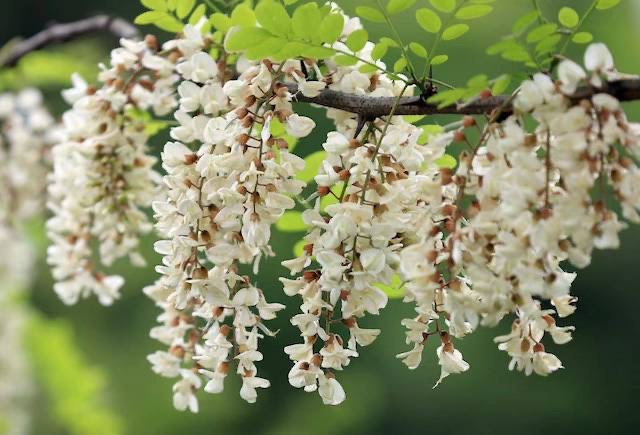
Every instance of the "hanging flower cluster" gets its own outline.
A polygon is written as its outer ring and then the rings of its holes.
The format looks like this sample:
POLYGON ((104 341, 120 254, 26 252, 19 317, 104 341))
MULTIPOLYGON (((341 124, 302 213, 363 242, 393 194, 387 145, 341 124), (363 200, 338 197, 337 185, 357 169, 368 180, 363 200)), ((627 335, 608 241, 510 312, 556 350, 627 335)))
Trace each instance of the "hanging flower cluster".
POLYGON ((48 252, 48 259, 55 281, 54 290, 66 304, 73 304, 81 297, 95 294, 103 305, 110 305, 119 295, 119 291, 124 282, 121 276, 102 274, 93 257, 94 243, 99 246, 100 263, 108 267, 117 259, 127 256, 134 265, 144 265, 144 260, 137 251, 139 235, 149 231, 151 226, 144 211, 158 192, 159 175, 152 169, 156 159, 146 154, 147 134, 143 123, 135 118, 135 110, 152 108, 159 116, 169 113, 176 104, 174 94, 175 73, 172 59, 159 55, 156 39, 150 37, 140 42, 123 39, 120 47, 112 51, 110 67, 103 66, 99 78, 103 86, 99 89, 88 85, 78 76, 73 77, 74 87, 64 92, 63 96, 74 107, 63 115, 65 139, 53 148, 54 170, 50 180, 48 204, 53 215, 47 223, 48 235, 52 242, 48 252))
MULTIPOLYGON (((639 221, 638 169, 635 163, 640 139, 638 127, 628 123, 619 102, 610 95, 603 93, 576 99, 575 93, 582 84, 600 88, 603 82, 623 78, 615 71, 611 55, 603 44, 593 44, 585 52, 586 73, 579 65, 567 60, 558 66, 559 81, 554 82, 548 75, 538 74, 522 84, 514 100, 515 113, 499 124, 496 115, 484 129, 479 143, 460 156, 460 164, 455 174, 443 170, 440 180, 444 190, 454 184, 458 190, 455 200, 445 202, 435 214, 424 213, 419 242, 402 249, 401 262, 408 296, 417 300, 418 318, 405 320, 408 341, 415 343, 412 351, 400 355, 410 368, 417 367, 428 336, 439 335, 442 345, 437 349, 443 376, 464 371, 469 367, 451 341, 452 337, 461 338, 481 325, 494 326, 504 317, 512 313, 516 316, 509 334, 495 338, 499 348, 511 356, 509 368, 545 376, 561 368, 561 360, 546 351, 542 339, 547 332, 557 345, 570 342, 574 326, 558 326, 557 320, 573 313, 577 299, 569 293, 575 274, 562 270, 562 263, 566 261, 579 268, 590 264, 592 250, 618 248, 620 230, 626 227, 604 200, 609 189, 620 202, 623 216, 633 222, 639 221), (527 129, 525 121, 529 116, 535 120, 535 128, 527 129), (465 210, 463 201, 470 204, 465 210)), ((468 141, 462 128, 451 135, 434 139, 468 141)), ((471 117, 463 121, 465 128, 476 123, 471 117)))
POLYGON ((48 168, 50 148, 55 141, 58 129, 52 117, 43 105, 41 93, 35 89, 25 89, 17 93, 5 93, 0 95, 0 243, 4 252, 0 263, 0 347, 8 351, 0 353, 0 419, 3 427, 8 435, 24 434, 28 432, 29 422, 27 409, 33 392, 32 377, 25 353, 23 339, 27 314, 19 300, 32 275, 33 255, 24 223, 39 216, 45 207, 46 175, 48 168))
POLYGON ((210 35, 202 36, 198 26, 188 25, 185 29, 186 42, 173 41, 166 44, 165 49, 189 44, 189 49, 179 48, 180 55, 176 68, 183 80, 178 88, 180 106, 174 115, 179 125, 171 130, 172 142, 167 143, 162 154, 163 167, 168 174, 163 179, 168 191, 166 200, 153 202, 157 226, 164 239, 156 243, 155 250, 164 257, 157 269, 163 276, 145 291, 165 312, 158 318, 162 325, 152 329, 151 336, 170 347, 167 351, 158 351, 148 357, 156 373, 168 377, 180 377, 174 387, 174 405, 178 409, 196 412, 199 406, 194 392, 203 385, 207 393, 219 393, 223 391, 225 377, 233 368, 242 379, 241 397, 251 403, 256 401, 258 388, 269 387, 269 381, 258 376, 256 363, 264 358, 257 345, 260 338, 274 335, 263 322, 273 319, 283 305, 268 302, 263 291, 255 286, 249 276, 240 273, 242 265, 252 265, 253 274, 257 273, 261 257, 273 255, 270 245, 271 227, 286 210, 294 207, 293 197, 302 191, 304 183, 295 179, 295 174, 304 168, 304 160, 288 152, 288 142, 271 134, 271 125, 281 124, 292 137, 307 136, 315 125, 311 119, 293 113, 292 96, 281 83, 299 75, 297 61, 274 64, 267 61, 257 64, 238 62, 239 78, 228 80, 227 63, 222 59, 217 63, 207 51, 214 43, 210 35))
MULTIPOLYGON (((341 371, 358 353, 357 347, 371 345, 381 330, 364 328, 359 324, 366 314, 378 314, 387 305, 388 297, 379 287, 380 283, 389 284, 400 263, 399 253, 403 243, 403 234, 409 232, 413 210, 435 189, 427 185, 432 183, 434 160, 445 152, 443 146, 438 150, 417 144, 422 130, 407 122, 401 117, 386 117, 370 122, 358 133, 358 116, 330 108, 328 116, 336 122, 336 131, 329 134, 323 147, 328 154, 316 179, 319 197, 332 196, 338 200, 321 211, 319 198, 314 208, 306 211, 302 216, 311 230, 306 237, 305 255, 283 263, 294 274, 302 272, 296 280, 281 278, 288 296, 302 296, 301 313, 291 318, 291 323, 299 328, 304 342, 284 348, 295 363, 289 374, 290 384, 306 391, 318 391, 324 403, 335 405, 345 400, 345 393, 335 376, 335 371, 341 371)), ((329 88, 358 95, 396 97, 410 94, 410 89, 379 74, 360 72, 361 63, 348 67, 340 67, 327 61, 333 82, 329 88)), ((373 44, 369 43, 356 55, 365 61, 372 62, 371 51, 373 44)), ((360 27, 358 22, 352 22, 344 36, 360 27)), ((337 41, 334 48, 343 49, 344 45, 337 41)))

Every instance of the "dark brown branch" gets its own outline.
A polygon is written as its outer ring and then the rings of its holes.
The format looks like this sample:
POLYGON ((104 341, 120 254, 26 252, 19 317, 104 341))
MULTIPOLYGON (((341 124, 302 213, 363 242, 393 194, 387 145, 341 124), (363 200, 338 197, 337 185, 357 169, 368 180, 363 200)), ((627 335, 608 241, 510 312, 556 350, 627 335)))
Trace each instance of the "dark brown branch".
MULTIPOLYGON (((317 97, 310 98, 298 93, 295 97, 297 101, 316 104, 321 106, 338 109, 357 114, 367 119, 388 115, 391 111, 397 97, 370 97, 344 93, 328 89, 324 89, 317 97)), ((452 105, 440 109, 435 105, 427 103, 419 97, 402 97, 395 111, 395 115, 415 115, 442 114, 475 115, 486 114, 508 102, 509 96, 494 96, 484 99, 479 99, 463 106, 452 105)), ((625 79, 607 83, 602 89, 595 89, 587 87, 579 88, 571 98, 574 102, 589 97, 597 93, 607 93, 622 101, 640 100, 640 79, 625 79)), ((286 84, 292 94, 297 94, 297 84, 286 84)), ((507 113, 511 111, 511 107, 508 103, 502 110, 507 113)))
POLYGON ((15 44, 7 55, 0 62, 0 67, 7 66, 13 66, 23 57, 29 53, 43 48, 49 45, 74 39, 90 33, 99 32, 107 32, 112 34, 119 38, 123 37, 128 38, 139 36, 138 30, 135 26, 123 19, 104 15, 97 15, 82 20, 66 23, 54 24, 42 31, 26 39, 20 41, 15 44))

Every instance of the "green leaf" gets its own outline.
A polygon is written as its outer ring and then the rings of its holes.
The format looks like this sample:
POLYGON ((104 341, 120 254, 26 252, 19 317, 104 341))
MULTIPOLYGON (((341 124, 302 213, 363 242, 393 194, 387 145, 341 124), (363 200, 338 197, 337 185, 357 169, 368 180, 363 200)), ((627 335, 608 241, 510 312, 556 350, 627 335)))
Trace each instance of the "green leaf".
POLYGON ((576 26, 579 22, 579 16, 577 12, 572 8, 568 7, 564 7, 559 11, 558 16, 559 21, 564 27, 572 28, 576 26))
POLYGON ((166 0, 167 8, 170 10, 168 11, 173 11, 177 8, 176 7, 177 0, 166 0))
POLYGON ((574 43, 581 44, 585 44, 591 42, 593 39, 593 35, 589 32, 579 32, 574 35, 573 34, 572 40, 574 43))
POLYGON ((356 8, 356 14, 362 18, 377 23, 381 23, 385 22, 385 18, 382 12, 374 8, 366 6, 360 6, 356 8))
POLYGON ((282 48, 289 42, 279 37, 271 36, 264 39, 257 43, 250 46, 246 51, 246 55, 249 59, 254 60, 259 60, 277 55, 282 48))
POLYGON ((526 38, 527 43, 535 43, 540 41, 546 37, 554 33, 557 29, 557 24, 553 23, 546 24, 540 25, 529 31, 526 38))
POLYGON ((180 21, 174 17, 167 14, 167 15, 154 23, 157 27, 168 32, 172 32, 174 33, 182 31, 184 24, 180 21))
POLYGON ((514 34, 518 34, 525 29, 538 20, 538 13, 534 10, 524 15, 517 19, 512 27, 512 31, 514 34))
POLYGON ((438 56, 434 56, 430 63, 430 64, 434 66, 438 65, 443 64, 448 61, 449 58, 448 55, 436 55, 438 56))
POLYGON ((424 144, 428 141, 431 136, 436 135, 441 133, 445 130, 442 126, 435 124, 427 124, 419 127, 422 131, 417 143, 424 144))
POLYGON ((393 67, 393 71, 397 73, 403 71, 407 66, 407 60, 405 57, 401 57, 395 62, 393 67))
POLYGON ((456 167, 457 163, 456 159, 452 156, 448 154, 445 154, 439 158, 435 160, 435 164, 440 168, 444 168, 453 169, 456 167))
POLYGON ((193 25, 197 24, 204 15, 206 11, 206 5, 204 4, 199 4, 195 9, 191 15, 189 19, 189 24, 193 25))
POLYGON ((381 283, 376 283, 373 285, 382 291, 391 299, 399 299, 404 297, 403 283, 400 277, 396 274, 394 274, 391 279, 389 285, 381 283))
POLYGON ((468 32, 469 26, 465 24, 455 24, 445 29, 442 35, 442 39, 445 41, 453 40, 458 38, 468 32))
POLYGON ((322 28, 317 26, 317 23, 321 22, 321 14, 316 3, 308 3, 296 8, 292 16, 291 25, 294 33, 297 37, 309 40, 313 39, 322 28))
POLYGON ((406 10, 413 6, 416 0, 390 0, 386 8, 389 14, 396 14, 406 10))
POLYGON ((358 29, 351 33, 348 37, 345 43, 346 43, 347 47, 354 52, 357 52, 363 49, 366 44, 368 40, 368 34, 366 30, 362 29, 358 29))
POLYGON ((372 50, 371 54, 371 58, 374 60, 378 60, 382 58, 387 53, 388 49, 388 45, 383 42, 379 42, 381 43, 376 44, 372 50))
POLYGON ((309 45, 304 48, 301 54, 305 57, 316 59, 324 59, 332 57, 337 53, 334 49, 328 47, 316 46, 309 45))
POLYGON ((488 84, 488 79, 487 75, 483 74, 479 74, 474 76, 467 81, 467 86, 471 88, 486 88, 488 84))
POLYGON ((229 30, 232 25, 232 20, 224 14, 220 13, 215 13, 210 17, 209 21, 212 26, 221 32, 225 33, 229 30))
POLYGON ((292 5, 298 2, 300 0, 284 0, 285 5, 290 6, 288 5, 292 5))
POLYGON ((302 57, 304 52, 308 45, 295 41, 289 41, 276 53, 272 56, 276 60, 283 61, 287 59, 293 58, 302 57))
POLYGON ((353 56, 339 55, 334 58, 335 63, 340 66, 352 66, 356 64, 357 64, 358 60, 357 58, 353 56))
POLYGON ((495 55, 511 49, 516 49, 520 47, 517 41, 513 39, 505 39, 498 42, 488 47, 486 51, 487 55, 495 55))
POLYGON ((413 53, 419 57, 424 58, 426 59, 428 56, 428 52, 426 48, 422 45, 416 42, 413 42, 409 43, 409 48, 413 53))
POLYGON ((620 3, 620 0, 599 0, 597 4, 596 5, 596 9, 603 10, 605 10, 613 7, 620 3))
POLYGON ((536 45, 535 49, 536 55, 542 55, 553 52, 562 39, 562 36, 558 34, 554 34, 545 38, 536 45))
POLYGON ((428 32, 433 33, 438 33, 442 26, 442 22, 439 16, 435 12, 430 9, 426 8, 421 8, 416 11, 416 19, 418 23, 422 28, 428 32))
POLYGON ((381 37, 380 39, 380 43, 383 43, 387 45, 388 47, 399 48, 399 44, 393 39, 386 37, 381 37))
POLYGON ((167 6, 165 0, 141 0, 141 4, 147 8, 151 10, 163 12, 167 12, 167 6))
POLYGON ((439 109, 440 108, 452 105, 462 99, 466 92, 465 88, 457 88, 455 89, 447 90, 439 93, 429 98, 428 101, 433 104, 438 104, 439 109))
POLYGON ((522 47, 515 48, 504 51, 501 55, 504 59, 516 62, 528 62, 532 60, 528 52, 522 47))
POLYGON ((340 37, 342 33, 344 25, 344 18, 338 14, 330 13, 324 17, 320 27, 320 33, 322 38, 322 42, 332 44, 337 41, 340 37))
POLYGON ((304 249, 304 248, 308 243, 304 239, 302 240, 298 240, 293 247, 293 252, 295 257, 300 257, 304 255, 305 254, 304 249))
POLYGON ((255 27, 241 27, 231 33, 227 37, 225 46, 228 51, 242 51, 247 49, 254 45, 258 44, 264 40, 273 36, 269 32, 264 29, 255 27))
POLYGON ((231 18, 232 25, 252 27, 256 25, 256 17, 254 11, 245 4, 240 4, 232 11, 231 18))
POLYGON ((255 8, 255 13, 257 20, 262 26, 265 29, 275 35, 287 36, 291 28, 291 20, 286 10, 283 5, 272 0, 262 2, 255 8))
POLYGON ((305 167, 302 171, 297 174, 296 178, 305 182, 308 183, 313 180, 318 173, 323 161, 326 157, 326 151, 317 151, 309 155, 304 158, 305 163, 305 167))
POLYGON ((196 0, 178 0, 176 6, 176 14, 178 18, 183 19, 190 13, 194 6, 196 0))
POLYGON ((161 19, 167 17, 171 17, 165 12, 157 11, 148 11, 143 13, 139 15, 135 18, 134 23, 139 25, 154 24, 161 19))
POLYGON ((442 12, 446 13, 450 13, 455 9, 456 5, 456 0, 429 0, 432 6, 436 9, 442 12))
POLYGON ((508 74, 504 74, 495 79, 491 91, 493 95, 499 95, 506 91, 511 81, 511 76, 508 74))
POLYGON ((282 232, 301 232, 306 231, 307 227, 302 218, 302 213, 298 211, 286 211, 276 223, 276 229, 282 232))
POLYGON ((493 7, 488 5, 477 4, 463 7, 458 10, 455 15, 456 19, 466 20, 470 20, 479 18, 488 14, 492 12, 493 7))
POLYGON ((359 72, 366 74, 368 74, 376 72, 380 69, 379 68, 373 65, 367 64, 363 64, 365 65, 361 65, 358 69, 359 72))

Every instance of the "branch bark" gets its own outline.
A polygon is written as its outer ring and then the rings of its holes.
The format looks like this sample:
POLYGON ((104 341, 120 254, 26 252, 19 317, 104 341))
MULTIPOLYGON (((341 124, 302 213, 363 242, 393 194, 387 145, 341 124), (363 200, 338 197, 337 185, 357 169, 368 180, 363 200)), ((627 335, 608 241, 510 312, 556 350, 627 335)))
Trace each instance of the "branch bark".
POLYGON ((105 32, 110 33, 119 38, 130 38, 140 36, 137 27, 123 19, 106 15, 97 15, 82 20, 66 23, 54 24, 38 33, 24 40, 17 42, 6 57, 0 61, 0 67, 13 66, 23 57, 29 53, 43 48, 49 45, 70 40, 75 39, 87 34, 97 32, 105 32))
MULTIPOLYGON (((373 118, 388 115, 393 107, 397 97, 370 97, 344 93, 328 89, 324 89, 317 97, 310 98, 298 93, 298 85, 287 83, 287 87, 292 94, 297 94, 295 98, 298 102, 310 103, 358 114, 365 118, 373 118)), ((441 114, 474 115, 487 114, 504 105, 503 112, 507 113, 512 111, 511 104, 506 104, 510 96, 502 95, 477 100, 463 106, 455 105, 438 108, 437 105, 429 104, 419 97, 402 97, 394 113, 396 115, 420 115, 441 114)), ((579 88, 570 98, 574 103, 598 93, 606 93, 612 95, 620 101, 640 100, 640 79, 625 79, 606 83, 601 89, 586 87, 579 88)))

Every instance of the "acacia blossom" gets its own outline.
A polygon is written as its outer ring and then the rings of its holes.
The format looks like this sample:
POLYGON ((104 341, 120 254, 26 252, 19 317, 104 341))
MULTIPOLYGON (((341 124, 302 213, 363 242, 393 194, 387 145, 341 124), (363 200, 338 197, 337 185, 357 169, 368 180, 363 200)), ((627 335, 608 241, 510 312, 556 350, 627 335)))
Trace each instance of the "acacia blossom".
MULTIPOLYGON (((168 194, 166 200, 154 202, 156 227, 163 238, 154 247, 164 257, 157 269, 163 276, 145 291, 164 311, 158 319, 161 325, 151 330, 151 335, 169 347, 168 351, 158 351, 148 357, 154 371, 163 376, 180 378, 174 386, 174 405, 177 409, 197 412, 198 404, 195 393, 201 386, 207 393, 221 393, 224 388, 224 380, 233 367, 242 380, 240 396, 250 404, 257 400, 257 389, 270 387, 269 381, 258 376, 256 363, 264 358, 258 347, 259 338, 275 335, 263 322, 272 318, 285 306, 268 302, 263 291, 255 286, 249 276, 240 274, 241 265, 249 265, 256 274, 262 257, 274 255, 269 244, 272 226, 286 210, 294 207, 293 197, 302 191, 304 183, 295 179, 295 174, 303 169, 305 161, 289 152, 287 140, 271 135, 271 127, 278 123, 293 137, 307 136, 315 125, 312 120, 293 113, 292 96, 280 83, 297 72, 295 61, 276 64, 266 61, 258 64, 238 61, 239 78, 228 81, 228 65, 211 57, 205 48, 212 42, 209 35, 202 35, 197 26, 187 26, 184 33, 191 49, 182 51, 176 67, 183 80, 178 88, 180 106, 174 115, 179 124, 171 130, 172 141, 167 143, 162 154, 163 167, 167 174, 164 179, 168 194)), ((168 50, 186 44, 172 40, 164 46, 168 50)))
POLYGON ((47 222, 48 235, 52 242, 48 252, 48 261, 52 268, 55 281, 54 289, 64 303, 73 304, 81 297, 95 294, 103 305, 109 305, 117 298, 124 281, 121 276, 104 274, 93 260, 93 244, 97 243, 101 265, 110 266, 119 258, 127 257, 131 263, 140 266, 146 264, 137 250, 140 235, 148 232, 152 228, 144 211, 158 192, 159 175, 152 169, 156 159, 146 153, 147 135, 144 124, 135 116, 135 110, 144 110, 151 107, 158 116, 168 113, 176 104, 173 95, 173 84, 176 80, 171 60, 158 54, 157 42, 151 37, 139 42, 123 39, 120 47, 112 51, 110 68, 103 65, 99 78, 103 86, 99 89, 88 85, 78 76, 73 77, 74 87, 64 92, 63 96, 74 107, 63 115, 64 139, 52 149, 54 169, 50 177, 48 206, 53 215, 47 222))

